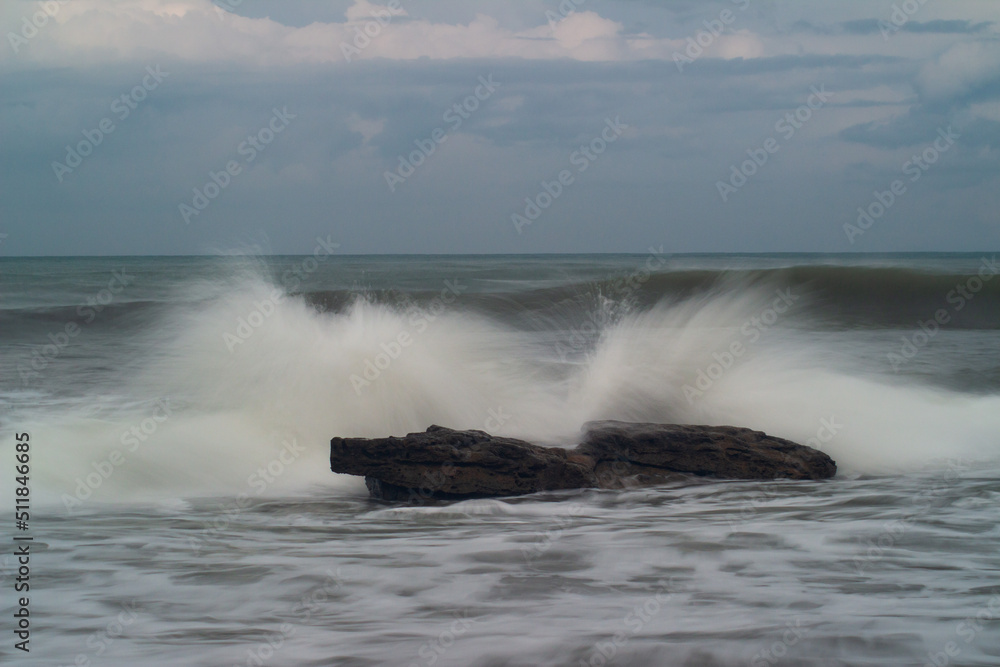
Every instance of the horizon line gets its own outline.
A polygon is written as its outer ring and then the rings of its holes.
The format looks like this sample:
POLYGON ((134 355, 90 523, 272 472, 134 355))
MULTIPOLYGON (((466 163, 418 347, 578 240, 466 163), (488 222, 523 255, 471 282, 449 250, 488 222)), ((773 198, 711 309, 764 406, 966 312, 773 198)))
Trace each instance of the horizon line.
MULTIPOLYGON (((1000 252, 1000 250, 908 251, 753 251, 749 252, 719 251, 668 252, 656 253, 675 257, 692 256, 800 256, 807 255, 830 256, 864 256, 925 255, 929 256, 991 254, 1000 252)), ((331 257, 520 257, 573 256, 642 256, 650 254, 648 250, 644 252, 627 251, 617 252, 571 252, 499 253, 481 252, 451 253, 339 253, 327 255, 331 257)), ((231 253, 173 254, 123 254, 79 255, 0 255, 0 260, 9 259, 86 259, 109 258, 174 258, 277 257, 300 257, 309 256, 314 253, 231 253)))

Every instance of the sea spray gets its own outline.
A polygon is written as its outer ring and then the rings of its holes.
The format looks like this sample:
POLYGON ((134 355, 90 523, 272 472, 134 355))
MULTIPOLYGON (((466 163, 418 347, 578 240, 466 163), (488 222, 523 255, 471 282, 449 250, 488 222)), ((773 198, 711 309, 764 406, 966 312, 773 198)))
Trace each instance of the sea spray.
MULTIPOLYGON (((305 494, 311 489, 364 493, 358 481, 328 472, 328 440, 334 436, 380 437, 422 430, 434 423, 461 429, 493 424, 496 433, 546 444, 574 445, 584 421, 603 419, 746 426, 803 443, 815 438, 820 424, 834 414, 843 426, 824 447, 845 473, 906 470, 949 457, 992 459, 1000 453, 1000 398, 918 383, 854 364, 817 339, 819 298, 803 286, 793 291, 803 299, 769 329, 692 405, 682 389, 735 340, 746 322, 773 304, 782 273, 751 279, 734 275, 683 296, 665 295, 649 306, 649 290, 662 289, 662 274, 655 275, 623 304, 611 304, 615 317, 592 318, 596 331, 573 358, 555 359, 550 343, 582 321, 580 311, 544 319, 545 331, 531 330, 529 312, 495 315, 474 300, 476 287, 463 292, 360 393, 350 379, 412 325, 406 304, 420 295, 396 303, 362 293, 339 308, 317 308, 307 293, 282 291, 263 261, 249 260, 203 278, 181 281, 176 297, 121 341, 134 351, 134 363, 96 378, 85 397, 48 409, 44 403, 21 409, 19 427, 39 438, 38 501, 74 497, 78 481, 103 468, 129 427, 151 418, 150 405, 169 395, 172 416, 93 489, 92 502, 235 495, 245 491, 253 473, 280 455, 283 442, 296 441, 303 451, 261 495, 305 494), (222 335, 268 299, 268 316, 230 353, 222 335), (498 405, 510 419, 489 420, 498 405)), ((975 306, 989 308, 992 297, 983 295, 975 306)), ((430 295, 445 288, 426 280, 430 295)))

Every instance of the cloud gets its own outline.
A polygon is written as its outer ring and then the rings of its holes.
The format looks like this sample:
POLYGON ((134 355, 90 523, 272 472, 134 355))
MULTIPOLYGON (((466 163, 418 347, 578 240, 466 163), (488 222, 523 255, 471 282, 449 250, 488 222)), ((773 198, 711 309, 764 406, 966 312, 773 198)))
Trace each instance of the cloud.
MULTIPOLYGON (((955 34, 972 34, 981 33, 988 30, 993 23, 988 21, 978 22, 966 20, 937 20, 922 22, 911 20, 904 23, 900 26, 889 24, 883 19, 860 19, 840 23, 840 28, 844 33, 865 35, 876 34, 893 33, 897 30, 914 33, 955 34)), ((796 26, 829 35, 829 29, 823 26, 815 26, 806 22, 801 22, 796 26)))
POLYGON ((904 24, 903 30, 916 33, 968 34, 974 34, 987 31, 994 23, 989 21, 980 22, 951 20, 934 20, 936 21, 920 22, 912 21, 904 24))
POLYGON ((895 149, 927 143, 928 139, 933 139, 938 128, 947 125, 947 117, 940 115, 929 114, 921 110, 911 110, 909 113, 886 120, 860 124, 846 128, 840 132, 839 137, 845 141, 888 149, 895 149))
POLYGON ((366 144, 373 138, 382 133, 385 127, 386 119, 367 119, 363 118, 356 113, 347 118, 347 126, 351 131, 362 135, 363 139, 366 144))
POLYGON ((348 21, 352 23, 363 22, 379 14, 385 15, 402 16, 408 16, 407 10, 401 5, 392 7, 377 5, 367 0, 356 0, 354 4, 346 11, 345 15, 348 21))
MULTIPOLYGON (((495 18, 480 13, 466 24, 452 24, 412 18, 398 1, 383 6, 366 0, 355 0, 341 22, 316 22, 300 27, 288 26, 268 18, 251 18, 226 12, 206 0, 78 0, 59 6, 51 20, 13 54, 7 51, 2 61, 76 67, 140 58, 178 59, 201 62, 241 62, 249 66, 283 66, 300 64, 339 63, 376 58, 397 60, 479 58, 566 59, 585 61, 620 61, 669 58, 683 41, 657 38, 645 33, 627 33, 622 24, 590 11, 575 11, 552 25, 540 14, 534 28, 518 31, 501 26, 495 18)), ((721 39, 735 43, 728 51, 746 58, 755 49, 737 46, 747 41, 745 36, 721 39)), ((29 16, 34 5, 21 5, 29 16)))
POLYGON ((954 45, 938 57, 922 67, 917 79, 917 86, 922 96, 928 101, 939 102, 967 96, 1000 83, 1000 40, 993 39, 985 41, 963 42, 954 45))
MULTIPOLYGON (((589 2, 550 24, 545 11, 560 0, 398 1, 404 11, 389 11, 388 0, 216 0, 221 9, 204 0, 70 0, 15 53, 7 44, 0 51, 0 137, 0 195, 5 253, 195 253, 268 234, 276 252, 308 251, 315 236, 332 233, 351 252, 545 252, 635 250, 663 242, 678 250, 825 250, 841 248, 843 219, 877 187, 883 188, 910 152, 934 138, 938 126, 953 124, 961 133, 960 146, 910 197, 905 233, 866 236, 867 251, 912 248, 971 249, 996 246, 997 148, 1000 144, 1000 62, 988 11, 964 0, 928 6, 925 24, 910 20, 898 35, 884 41, 873 26, 889 12, 863 3, 754 3, 743 13, 735 2, 616 0, 589 2), (509 215, 570 163, 570 156, 617 114, 631 129, 522 237, 513 232, 509 215), (775 122, 805 103, 814 84, 837 94, 729 205, 720 201, 715 184, 736 161, 775 132, 775 122), (242 159, 237 147, 284 104, 297 117, 192 225, 184 225, 177 206, 232 159, 242 159), (390 193, 384 174, 446 122, 443 114, 473 93, 483 75, 503 86, 446 138, 407 183, 390 193), (50 166, 110 114, 117 129, 61 184, 50 166), (108 106, 142 80, 146 66, 159 64, 171 77, 121 123, 108 106), (712 39, 698 37, 725 8, 738 17, 712 39), (686 51, 694 39, 705 51, 679 73, 672 54, 686 51), (943 204, 963 228, 940 226, 943 204), (347 64, 343 44, 358 50, 347 64)), ((15 33, 39 7, 35 0, 0 2, 0 22, 15 33)))

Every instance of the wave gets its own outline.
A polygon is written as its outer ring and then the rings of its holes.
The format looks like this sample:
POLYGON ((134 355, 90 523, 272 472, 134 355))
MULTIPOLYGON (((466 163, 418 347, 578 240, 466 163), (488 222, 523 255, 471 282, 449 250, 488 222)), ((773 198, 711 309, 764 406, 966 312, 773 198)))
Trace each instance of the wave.
MULTIPOLYGON (((587 312, 548 313, 547 337, 454 303, 387 303, 379 298, 354 298, 335 310, 316 309, 305 295, 287 295, 261 275, 242 274, 229 281, 201 284, 198 300, 174 304, 132 336, 131 346, 144 350, 142 366, 122 370, 72 404, 16 408, 3 430, 28 431, 36 444, 33 468, 40 495, 71 510, 80 503, 202 496, 282 495, 320 488, 362 493, 361 481, 328 472, 328 440, 334 436, 376 437, 421 430, 434 423, 457 428, 474 428, 548 444, 573 445, 584 422, 597 419, 741 425, 822 448, 837 460, 845 474, 904 470, 951 458, 994 460, 1000 453, 1000 395, 977 395, 913 384, 852 365, 805 334, 811 296, 790 294, 782 277, 796 277, 799 285, 832 279, 826 270, 785 270, 754 276, 736 276, 685 297, 660 298, 651 306, 604 297, 587 312), (587 342, 564 336, 568 331, 587 332, 587 342), (802 302, 793 315, 782 295, 802 302)), ((954 277, 926 277, 937 289, 954 277)), ((907 272, 866 274, 911 279, 907 272)))
MULTIPOLYGON (((591 307, 595 297, 626 299, 634 306, 649 308, 666 299, 681 300, 715 290, 720 286, 737 285, 745 288, 760 285, 784 287, 809 298, 815 326, 837 327, 912 327, 933 316, 940 309, 951 311, 949 326, 954 329, 995 329, 1000 327, 1000 280, 989 270, 984 270, 985 280, 975 271, 967 273, 933 272, 900 268, 833 266, 797 266, 784 268, 741 270, 679 270, 654 273, 650 275, 628 274, 601 280, 575 282, 558 286, 508 292, 469 294, 462 300, 465 306, 491 316, 506 318, 566 311, 580 306, 591 307)), ((358 298, 358 290, 319 290, 303 294, 308 302, 325 311, 342 312, 358 298)), ((427 303, 438 294, 434 291, 400 291, 393 288, 365 291, 366 298, 376 303, 397 306, 406 302, 427 303)), ((984 266, 994 267, 990 260, 984 259, 984 266)))

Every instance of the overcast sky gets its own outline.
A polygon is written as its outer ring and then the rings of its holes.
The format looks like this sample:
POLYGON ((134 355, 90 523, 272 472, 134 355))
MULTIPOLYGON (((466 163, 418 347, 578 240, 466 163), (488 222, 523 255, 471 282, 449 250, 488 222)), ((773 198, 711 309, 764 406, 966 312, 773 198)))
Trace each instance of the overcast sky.
POLYGON ((985 251, 1000 248, 1000 4, 992 0, 787 1, 470 0, 299 0, 82 0, 43 2, 4 0, 0 7, 0 243, 0 255, 202 254, 259 244, 272 253, 311 253, 318 236, 340 244, 341 253, 481 253, 644 252, 651 244, 670 252, 782 252, 985 251))

